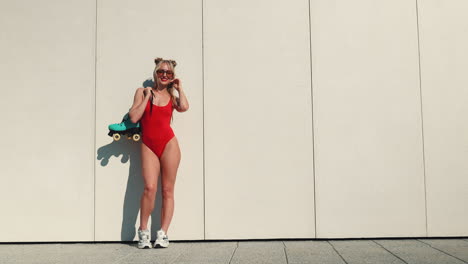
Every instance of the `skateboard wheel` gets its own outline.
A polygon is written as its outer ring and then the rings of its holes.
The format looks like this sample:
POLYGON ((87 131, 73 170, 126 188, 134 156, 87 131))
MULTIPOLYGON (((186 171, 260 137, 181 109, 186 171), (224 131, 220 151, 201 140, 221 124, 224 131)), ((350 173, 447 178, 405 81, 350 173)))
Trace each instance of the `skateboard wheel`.
POLYGON ((139 141, 140 139, 140 135, 138 134, 134 134, 132 138, 133 138, 134 141, 139 141))
POLYGON ((119 141, 121 137, 118 133, 114 133, 116 134, 113 134, 113 138, 115 141, 119 141))

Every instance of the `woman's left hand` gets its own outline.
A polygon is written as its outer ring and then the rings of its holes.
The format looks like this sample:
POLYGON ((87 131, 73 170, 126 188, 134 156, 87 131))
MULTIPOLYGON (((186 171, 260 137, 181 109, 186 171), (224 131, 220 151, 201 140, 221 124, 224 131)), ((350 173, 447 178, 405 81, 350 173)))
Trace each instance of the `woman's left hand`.
POLYGON ((173 79, 172 82, 172 87, 178 91, 179 91, 179 90, 181 87, 181 83, 180 79, 176 78, 177 79, 173 79))

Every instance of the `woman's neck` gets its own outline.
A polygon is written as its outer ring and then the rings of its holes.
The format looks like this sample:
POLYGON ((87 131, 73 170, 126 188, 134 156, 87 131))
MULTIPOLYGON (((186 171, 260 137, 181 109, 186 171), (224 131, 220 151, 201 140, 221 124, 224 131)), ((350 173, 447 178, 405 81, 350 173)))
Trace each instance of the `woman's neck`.
POLYGON ((159 86, 155 85, 156 86, 152 87, 153 90, 157 92, 164 92, 162 91, 167 90, 167 85, 165 86, 161 86, 163 85, 159 86))

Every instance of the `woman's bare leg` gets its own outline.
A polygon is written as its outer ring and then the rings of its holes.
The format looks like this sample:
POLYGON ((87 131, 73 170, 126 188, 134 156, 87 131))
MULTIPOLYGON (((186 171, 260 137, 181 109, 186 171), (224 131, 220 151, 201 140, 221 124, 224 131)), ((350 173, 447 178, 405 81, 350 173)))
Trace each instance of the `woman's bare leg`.
POLYGON ((157 183, 160 172, 160 162, 158 157, 153 153, 150 148, 143 143, 142 142, 141 147, 142 172, 144 183, 144 190, 141 198, 140 205, 140 229, 144 230, 147 229, 147 225, 149 217, 154 208, 156 192, 157 190, 157 183))
POLYGON ((161 223, 161 227, 167 234, 169 226, 173 216, 174 208, 174 189, 176 178, 177 172, 181 158, 181 154, 178 142, 176 136, 168 142, 160 159, 162 171, 162 176, 161 180, 162 188, 162 197, 163 201, 162 204, 161 223))

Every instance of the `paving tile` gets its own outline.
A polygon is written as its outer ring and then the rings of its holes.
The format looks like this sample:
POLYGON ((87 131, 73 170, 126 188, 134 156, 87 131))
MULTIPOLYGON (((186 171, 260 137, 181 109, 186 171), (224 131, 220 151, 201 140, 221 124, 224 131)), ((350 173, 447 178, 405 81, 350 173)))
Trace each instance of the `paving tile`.
POLYGON ((345 263, 337 253, 327 241, 284 241, 286 248, 287 259, 289 264, 343 264, 345 263))
POLYGON ((238 243, 239 244, 231 261, 232 264, 250 264, 273 263, 287 263, 286 258, 284 244, 280 241, 243 241, 238 243))
POLYGON ((15 264, 26 263, 30 264, 43 263, 78 263, 91 263, 114 262, 132 252, 134 248, 127 244, 116 243, 108 244, 80 243, 52 244, 46 243, 48 244, 22 244, 0 245, 0 263, 8 263, 15 264))
POLYGON ((57 249, 58 245, 54 244, 2 244, 0 247, 0 263, 18 264, 27 263, 35 264, 38 263, 57 263, 58 253, 57 249))
POLYGON ((192 242, 186 244, 190 244, 190 248, 182 251, 177 258, 176 257, 172 263, 179 264, 199 264, 224 263, 228 264, 237 245, 237 242, 212 242, 207 241, 203 242, 192 242))
POLYGON ((132 253, 120 259, 115 263, 124 264, 146 264, 150 263, 167 264, 172 263, 185 252, 190 251, 192 244, 184 242, 185 243, 171 242, 168 248, 163 248, 139 249, 135 247, 132 253))
POLYGON ((329 240, 330 244, 334 247, 347 263, 351 264, 356 263, 363 264, 367 263, 372 264, 379 263, 400 264, 404 263, 404 262, 371 240, 329 240))
POLYGON ((379 239, 374 241, 380 244, 388 250, 410 264, 416 263, 421 264, 460 264, 465 263, 457 259, 441 252, 424 243, 421 242, 414 239, 399 239, 391 240, 379 239))
POLYGON ((417 239, 422 242, 429 244, 429 245, 446 253, 462 260, 468 262, 468 241, 466 241, 459 239, 417 239))

